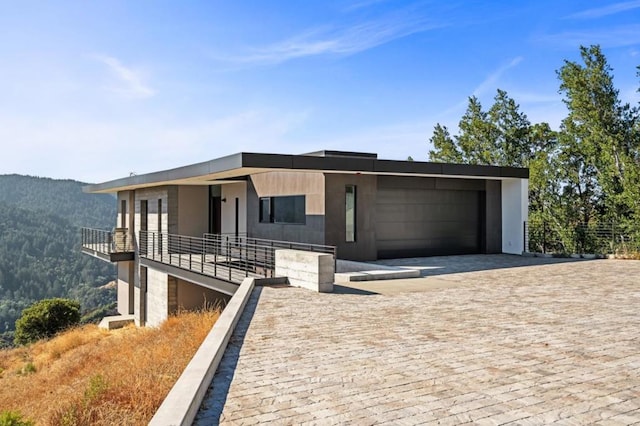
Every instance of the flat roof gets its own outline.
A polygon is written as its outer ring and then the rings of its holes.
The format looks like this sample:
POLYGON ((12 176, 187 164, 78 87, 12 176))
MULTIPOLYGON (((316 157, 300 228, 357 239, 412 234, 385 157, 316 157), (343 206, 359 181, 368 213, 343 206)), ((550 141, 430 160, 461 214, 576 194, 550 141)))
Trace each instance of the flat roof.
POLYGON ((169 185, 209 185, 226 183, 236 181, 252 174, 273 171, 304 171, 334 173, 344 173, 459 178, 469 178, 504 179, 513 178, 528 179, 530 169, 524 168, 411 161, 389 160, 378 159, 375 154, 334 151, 319 151, 310 154, 292 155, 242 152, 208 161, 171 169, 133 176, 85 186, 83 190, 90 193, 110 193, 147 187, 169 185))

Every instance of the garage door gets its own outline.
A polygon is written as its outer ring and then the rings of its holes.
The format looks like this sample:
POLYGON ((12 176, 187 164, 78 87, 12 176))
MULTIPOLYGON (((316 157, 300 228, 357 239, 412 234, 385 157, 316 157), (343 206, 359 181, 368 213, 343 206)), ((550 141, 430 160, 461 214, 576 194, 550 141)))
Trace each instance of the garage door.
POLYGON ((376 235, 378 258, 388 258, 479 253, 480 239, 480 195, 478 191, 401 188, 379 188, 377 196, 376 227, 376 235))

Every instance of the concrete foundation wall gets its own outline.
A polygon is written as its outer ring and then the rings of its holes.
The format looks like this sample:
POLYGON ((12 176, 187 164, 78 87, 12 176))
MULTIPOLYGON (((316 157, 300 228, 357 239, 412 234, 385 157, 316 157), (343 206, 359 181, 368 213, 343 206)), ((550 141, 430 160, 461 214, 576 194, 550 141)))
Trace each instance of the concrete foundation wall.
POLYGON ((219 306, 224 307, 231 297, 224 294, 181 279, 176 279, 177 283, 177 305, 179 309, 192 310, 201 309, 207 307, 212 307, 219 306))
POLYGON ((140 287, 134 287, 134 321, 136 326, 144 326, 144 318, 140 314, 144 315, 144 306, 142 303, 143 299, 141 298, 141 294, 140 287))
POLYGON ((117 310, 120 315, 128 315, 134 313, 134 296, 133 292, 135 280, 134 270, 135 266, 135 262, 119 262, 117 265, 117 310))
POLYGON ((169 297, 168 274, 149 268, 147 274, 147 286, 146 309, 146 321, 144 325, 154 327, 159 325, 168 318, 169 312, 169 297))
POLYGON ((291 286, 304 288, 320 292, 332 292, 333 288, 335 268, 335 260, 333 256, 334 255, 293 250, 276 250, 275 258, 276 268, 275 275, 281 277, 287 277, 291 286))
POLYGON ((316 244, 324 244, 325 236, 324 228, 325 224, 325 192, 324 177, 323 173, 299 172, 271 172, 252 175, 248 183, 247 196, 247 232, 250 237, 278 240, 302 242, 316 244), (305 195, 305 224, 259 223, 259 201, 260 197, 285 196, 305 195))

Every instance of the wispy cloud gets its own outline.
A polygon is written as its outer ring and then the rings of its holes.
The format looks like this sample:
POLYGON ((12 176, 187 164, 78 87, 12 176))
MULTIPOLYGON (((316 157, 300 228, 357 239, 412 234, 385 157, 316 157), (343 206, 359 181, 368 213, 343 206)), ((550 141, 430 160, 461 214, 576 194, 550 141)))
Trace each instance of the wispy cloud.
POLYGON ((623 12, 634 9, 640 8, 640 0, 634 0, 632 1, 621 2, 597 8, 592 8, 567 16, 566 19, 594 19, 623 12))
POLYGON ((345 11, 350 11, 362 9, 366 8, 382 3, 388 2, 390 0, 360 0, 362 1, 357 1, 349 5, 345 8, 345 11))
POLYGON ((131 98, 142 99, 151 97, 155 95, 156 91, 144 82, 143 78, 140 72, 125 66, 116 58, 105 55, 93 55, 94 59, 106 65, 114 76, 118 79, 119 85, 111 90, 127 98, 131 98))
POLYGON ((570 31, 554 34, 545 35, 538 37, 538 41, 544 42, 556 46, 565 46, 574 47, 580 45, 585 45, 598 44, 604 47, 616 47, 631 46, 640 44, 640 25, 634 24, 632 25, 624 25, 613 28, 605 28, 592 30, 576 31, 570 31))
MULTIPOLYGON (((507 63, 494 70, 479 84, 475 88, 472 92, 473 96, 479 97, 491 91, 497 90, 500 79, 508 70, 518 65, 524 58, 521 56, 517 56, 507 63)), ((468 98, 465 98, 452 106, 444 110, 436 116, 436 120, 445 120, 450 119, 453 115, 457 115, 468 105, 468 98)))
POLYGON ((442 27, 446 24, 436 22, 419 13, 415 13, 405 10, 379 19, 340 26, 328 26, 315 28, 283 41, 262 48, 254 49, 245 55, 225 58, 230 61, 240 63, 263 64, 276 64, 298 58, 321 55, 350 55, 360 52, 418 33, 442 27))
POLYGON ((523 59, 522 55, 514 58, 508 63, 503 65, 491 73, 474 89, 473 94, 475 96, 479 96, 484 94, 488 91, 497 89, 497 84, 500 79, 504 74, 508 70, 518 65, 523 59))

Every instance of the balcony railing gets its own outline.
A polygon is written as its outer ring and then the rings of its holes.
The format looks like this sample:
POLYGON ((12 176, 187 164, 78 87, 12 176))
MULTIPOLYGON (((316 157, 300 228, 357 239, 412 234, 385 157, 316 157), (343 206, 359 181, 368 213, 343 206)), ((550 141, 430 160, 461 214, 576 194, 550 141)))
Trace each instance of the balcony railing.
POLYGON ((203 237, 196 237, 146 231, 140 231, 139 251, 140 257, 212 277, 238 284, 246 277, 275 277, 275 249, 286 248, 336 254, 334 247, 266 240, 229 235, 207 234, 203 237))
POLYGON ((551 222, 530 221, 532 222, 524 222, 524 252, 558 254, 617 254, 622 255, 632 253, 640 252, 640 228, 636 225, 626 225, 611 223, 593 223, 563 224, 551 222))
POLYGON ((117 228, 113 231, 87 228, 82 228, 81 233, 81 239, 82 251, 86 253, 112 262, 133 260, 135 257, 135 252, 132 239, 127 228, 117 228))
POLYGON ((334 255, 334 259, 337 258, 337 248, 334 246, 305 243, 286 241, 273 240, 250 237, 246 236, 246 234, 215 234, 205 233, 203 237, 207 240, 217 241, 221 244, 243 245, 245 244, 269 247, 275 249, 288 249, 323 253, 332 254, 334 255))

